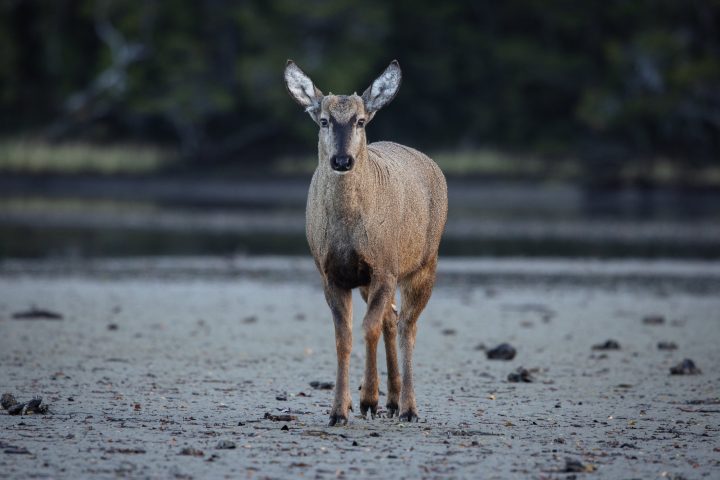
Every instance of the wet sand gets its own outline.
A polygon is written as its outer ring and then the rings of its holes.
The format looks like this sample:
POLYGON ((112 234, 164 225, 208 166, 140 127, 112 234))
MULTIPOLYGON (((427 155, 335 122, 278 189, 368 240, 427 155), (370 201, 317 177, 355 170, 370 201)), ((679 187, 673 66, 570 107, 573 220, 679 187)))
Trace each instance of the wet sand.
MULTIPOLYGON (((3 477, 100 478, 109 477, 248 478, 569 478, 565 459, 581 461, 591 478, 713 478, 720 469, 720 272, 716 264, 684 263, 522 261, 448 261, 443 264, 437 288, 421 320, 415 357, 416 391, 421 422, 409 424, 386 418, 368 420, 354 416, 347 427, 326 427, 333 391, 312 389, 310 381, 335 381, 334 331, 316 276, 308 259, 217 259, 91 262, 5 262, 0 265, 0 389, 23 401, 40 395, 50 407, 49 415, 12 416, 0 411, 0 472, 3 477), (488 360, 479 345, 490 347, 509 341, 519 352, 512 361, 488 360), (34 306, 60 313, 61 320, 13 319, 12 315, 34 306), (703 374, 671 377, 668 369, 685 358, 693 359, 703 374), (534 383, 509 383, 506 376, 520 366, 533 370, 534 383), (591 346, 615 339, 621 350, 597 351, 591 346), (263 416, 292 414, 297 420, 275 422, 263 416), (644 324, 647 315, 662 315, 662 325, 644 324), (675 341, 678 350, 658 350, 660 341, 675 341), (234 449, 216 449, 220 441, 233 441, 234 449), (203 451, 197 455, 180 455, 186 447, 203 451)), ((350 383, 358 388, 363 374, 362 300, 355 294, 354 348, 350 383)), ((358 413, 359 392, 353 391, 353 405, 358 413)), ((380 347, 379 369, 384 376, 384 358, 380 347)))

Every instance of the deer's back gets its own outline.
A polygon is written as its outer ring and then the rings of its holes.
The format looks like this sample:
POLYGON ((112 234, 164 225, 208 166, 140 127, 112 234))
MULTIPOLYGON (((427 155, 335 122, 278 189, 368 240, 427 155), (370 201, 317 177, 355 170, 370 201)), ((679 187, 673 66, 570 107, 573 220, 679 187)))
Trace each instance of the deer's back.
POLYGON ((396 244, 398 249, 399 272, 401 276, 414 270, 436 255, 447 217, 447 190, 445 178, 438 166, 426 155, 414 149, 392 142, 378 142, 367 146, 370 155, 378 165, 384 166, 392 179, 390 196, 400 200, 397 211, 393 213, 396 244))

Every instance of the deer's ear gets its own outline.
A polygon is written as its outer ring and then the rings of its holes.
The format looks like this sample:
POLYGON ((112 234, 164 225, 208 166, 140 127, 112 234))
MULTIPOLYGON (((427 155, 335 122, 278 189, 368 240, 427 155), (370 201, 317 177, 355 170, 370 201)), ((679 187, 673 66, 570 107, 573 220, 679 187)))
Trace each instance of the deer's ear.
POLYGON ((288 60, 286 66, 284 73, 285 84, 289 93, 294 100, 308 112, 317 123, 320 111, 320 106, 323 95, 321 91, 314 85, 312 81, 292 60, 288 60))
POLYGON ((365 91, 362 96, 365 106, 367 112, 373 114, 390 102, 394 98, 398 91, 401 83, 401 70, 398 61, 394 59, 378 78, 374 80, 370 86, 365 91))

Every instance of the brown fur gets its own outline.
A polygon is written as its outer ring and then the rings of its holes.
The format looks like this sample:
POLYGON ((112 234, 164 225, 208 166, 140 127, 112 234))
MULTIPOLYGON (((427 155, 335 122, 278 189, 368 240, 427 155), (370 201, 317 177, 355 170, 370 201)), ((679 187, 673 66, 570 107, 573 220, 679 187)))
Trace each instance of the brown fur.
POLYGON ((366 346, 366 364, 360 402, 361 413, 375 415, 378 401, 377 345, 382 332, 386 349, 388 376, 388 413, 409 420, 418 419, 413 385, 412 360, 418 317, 428 302, 434 284, 438 250, 447 215, 447 188, 443 174, 434 162, 419 151, 391 142, 367 144, 364 129, 354 123, 359 119, 370 121, 376 112, 366 110, 366 105, 383 105, 391 99, 399 85, 399 67, 395 63, 361 96, 324 96, 311 84, 302 84, 306 91, 316 91, 319 96, 306 103, 294 93, 290 81, 288 89, 319 124, 325 118, 329 126, 320 128, 319 163, 310 185, 306 214, 306 234, 313 257, 323 279, 326 298, 334 319, 338 360, 336 393, 330 423, 347 422, 348 410, 352 408, 349 390, 349 359, 352 346, 352 328, 351 289, 358 287, 368 306, 363 322, 366 346), (355 161, 353 168, 343 176, 332 170, 330 161, 333 155, 351 155, 355 161), (388 85, 376 83, 383 79, 392 81, 390 98, 367 98, 374 92, 385 92, 388 85), (402 381, 397 361, 396 336, 399 332, 402 357, 402 381), (397 287, 401 290, 402 308, 398 316, 393 307, 397 287), (393 65, 397 66, 397 79, 388 74, 393 65))

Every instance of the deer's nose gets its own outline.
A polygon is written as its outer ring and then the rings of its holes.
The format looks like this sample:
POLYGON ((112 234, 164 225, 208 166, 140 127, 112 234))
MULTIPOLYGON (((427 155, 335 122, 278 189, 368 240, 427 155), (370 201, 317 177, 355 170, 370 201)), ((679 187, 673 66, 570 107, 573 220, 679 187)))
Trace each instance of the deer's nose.
POLYGON ((331 166, 335 171, 344 172, 349 171, 353 166, 354 160, 352 156, 342 155, 334 155, 331 160, 331 166))

